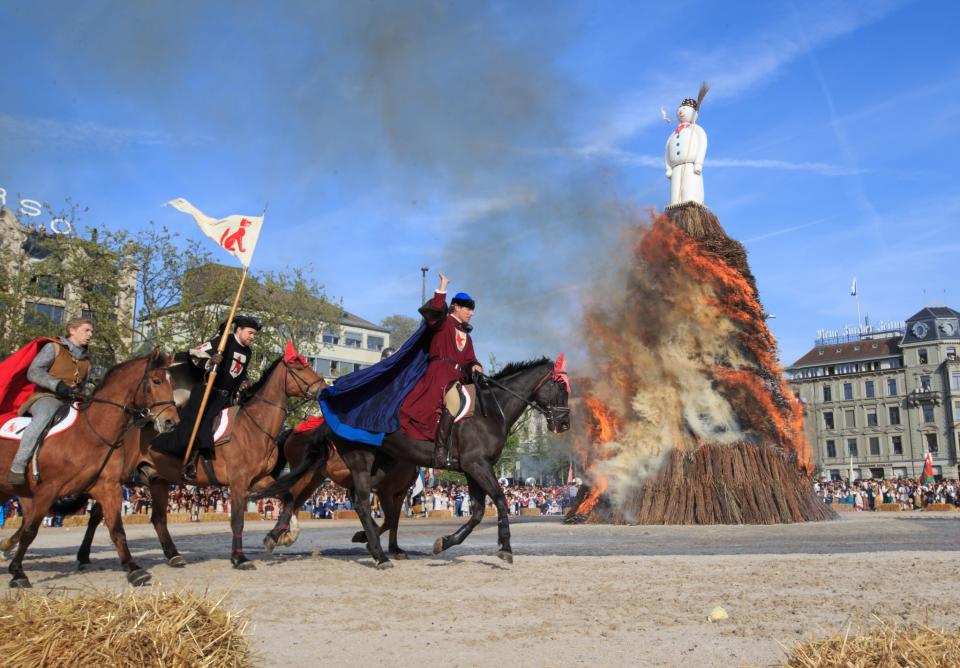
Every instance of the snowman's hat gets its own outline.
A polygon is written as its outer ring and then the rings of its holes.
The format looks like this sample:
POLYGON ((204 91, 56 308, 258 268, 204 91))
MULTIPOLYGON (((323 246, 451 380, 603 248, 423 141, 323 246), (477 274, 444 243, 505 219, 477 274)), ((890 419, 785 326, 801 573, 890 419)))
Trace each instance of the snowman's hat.
POLYGON ((697 99, 690 98, 686 98, 682 101, 681 106, 688 106, 692 108, 697 112, 698 112, 703 99, 709 89, 709 85, 704 80, 700 87, 698 97, 697 99))

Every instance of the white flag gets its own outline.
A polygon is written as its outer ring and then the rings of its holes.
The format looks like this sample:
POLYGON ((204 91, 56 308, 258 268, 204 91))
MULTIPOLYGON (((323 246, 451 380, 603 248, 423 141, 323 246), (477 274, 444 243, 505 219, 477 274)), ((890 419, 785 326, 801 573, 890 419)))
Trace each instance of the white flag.
POLYGON ((857 294, 857 280, 854 276, 851 288, 851 293, 850 291, 851 296, 856 296, 857 294))
POLYGON ((244 267, 249 267, 254 249, 257 242, 263 221, 263 216, 252 216, 232 215, 221 219, 217 219, 207 216, 185 199, 177 198, 167 203, 178 210, 192 216, 204 233, 221 247, 240 261, 244 267))
POLYGON ((424 484, 423 473, 421 469, 418 469, 418 474, 412 486, 410 491, 411 499, 414 498, 423 492, 424 488, 424 484))

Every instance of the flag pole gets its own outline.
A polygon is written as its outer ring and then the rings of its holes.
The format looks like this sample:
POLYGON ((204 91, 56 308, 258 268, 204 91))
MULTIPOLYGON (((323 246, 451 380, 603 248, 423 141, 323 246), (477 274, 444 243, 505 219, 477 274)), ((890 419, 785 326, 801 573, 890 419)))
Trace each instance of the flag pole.
MULTIPOLYGON (((203 416, 218 370, 215 363, 210 370, 198 413, 194 424, 183 460, 184 466, 189 459, 203 416)), ((222 334, 216 352, 222 354, 226 346, 228 336, 232 331, 232 324, 238 305, 249 267, 244 266, 240 282, 235 296, 222 334)))

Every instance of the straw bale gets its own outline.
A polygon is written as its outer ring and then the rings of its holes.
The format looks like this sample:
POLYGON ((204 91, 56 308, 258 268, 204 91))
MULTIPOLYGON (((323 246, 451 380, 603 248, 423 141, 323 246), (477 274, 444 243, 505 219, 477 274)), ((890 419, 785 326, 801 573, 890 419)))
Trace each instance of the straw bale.
POLYGON ((900 625, 886 622, 875 618, 878 623, 876 627, 866 630, 861 627, 853 634, 851 622, 844 631, 832 637, 821 640, 810 640, 794 644, 785 665, 789 668, 897 668, 901 667, 920 668, 947 668, 960 665, 960 628, 949 631, 943 628, 935 629, 923 624, 900 625))
POLYGON ((947 503, 931 503, 924 507, 922 511, 937 512, 952 512, 958 510, 953 504, 947 503))
POLYGON ((49 595, 20 591, 4 596, 0 608, 0 656, 6 668, 76 668, 90 666, 110 666, 118 668, 163 667, 181 668, 246 667, 255 665, 249 644, 244 635, 248 624, 247 613, 228 610, 223 605, 224 598, 190 592, 166 592, 158 589, 148 593, 87 591, 49 595))
POLYGON ((892 512, 898 512, 902 510, 900 503, 896 502, 892 502, 890 503, 882 503, 876 504, 877 511, 892 512))

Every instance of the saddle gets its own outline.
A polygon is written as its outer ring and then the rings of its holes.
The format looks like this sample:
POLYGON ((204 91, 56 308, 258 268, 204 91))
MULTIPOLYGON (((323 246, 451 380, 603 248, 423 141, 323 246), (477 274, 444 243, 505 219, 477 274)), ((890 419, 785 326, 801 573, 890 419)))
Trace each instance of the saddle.
POLYGON ((477 403, 477 388, 474 384, 465 385, 458 383, 450 388, 445 396, 445 403, 447 408, 454 416, 454 424, 458 423, 471 417, 475 414, 477 403))
POLYGON ((240 406, 229 406, 221 411, 215 422, 213 430, 214 447, 222 445, 229 441, 235 429, 237 421, 237 414, 239 411, 240 406))
MULTIPOLYGON (((72 427, 78 417, 77 404, 64 404, 55 414, 38 440, 39 444, 47 437, 61 433, 72 427)), ((0 439, 15 441, 20 441, 23 432, 33 419, 30 415, 10 418, 0 426, 0 439)))
MULTIPOLYGON (((54 415, 39 436, 31 454, 31 468, 34 481, 39 481, 39 453, 47 437, 61 433, 69 429, 76 421, 79 414, 76 404, 63 404, 54 415)), ((9 418, 0 428, 0 439, 20 442, 22 433, 33 418, 28 416, 9 418)))

